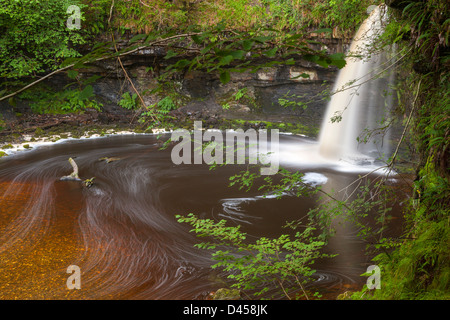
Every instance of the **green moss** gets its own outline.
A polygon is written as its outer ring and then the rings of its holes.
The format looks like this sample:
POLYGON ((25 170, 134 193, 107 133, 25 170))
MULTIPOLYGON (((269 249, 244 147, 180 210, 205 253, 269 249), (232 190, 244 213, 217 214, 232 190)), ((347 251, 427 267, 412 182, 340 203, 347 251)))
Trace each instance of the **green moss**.
POLYGON ((238 300, 241 298, 240 295, 240 290, 234 289, 220 288, 215 292, 213 296, 213 300, 238 300))
POLYGON ((7 153, 3 151, 0 151, 0 158, 7 156, 7 153))
POLYGON ((434 39, 439 38, 441 30, 445 27, 445 19, 435 21, 429 17, 439 16, 447 4, 445 0, 434 1, 413 1, 403 10, 393 11, 395 17, 388 25, 384 37, 387 44, 397 43, 399 50, 408 50, 408 54, 403 64, 405 76, 398 87, 399 106, 404 114, 414 114, 411 129, 411 141, 419 156, 413 195, 409 202, 409 209, 404 213, 405 221, 404 234, 394 249, 386 248, 386 252, 378 255, 373 261, 381 267, 381 283, 382 289, 369 291, 365 289, 358 293, 354 294, 354 298, 384 299, 439 299, 448 300, 450 296, 450 230, 449 226, 450 206, 450 179, 448 158, 445 154, 448 150, 448 129, 450 125, 450 119, 447 115, 450 98, 448 67, 440 63, 445 60, 445 53, 436 50, 434 39), (417 39, 416 46, 411 46, 410 39, 417 39))
POLYGON ((7 144, 3 146, 2 145, 2 149, 5 149, 3 150, 8 149, 9 149, 13 148, 12 144, 7 144))
POLYGON ((277 129, 281 132, 304 135, 313 137, 317 135, 320 129, 315 127, 306 126, 300 123, 279 122, 275 122, 254 120, 246 120, 238 119, 236 120, 227 120, 223 122, 220 128, 225 130, 226 129, 246 129, 250 128, 263 129, 277 129))
POLYGON ((39 137, 43 135, 45 133, 43 129, 41 128, 37 128, 34 133, 35 136, 39 137))
POLYGON ((353 294, 349 291, 345 291, 344 293, 338 295, 336 299, 337 300, 350 300, 352 295, 353 294))

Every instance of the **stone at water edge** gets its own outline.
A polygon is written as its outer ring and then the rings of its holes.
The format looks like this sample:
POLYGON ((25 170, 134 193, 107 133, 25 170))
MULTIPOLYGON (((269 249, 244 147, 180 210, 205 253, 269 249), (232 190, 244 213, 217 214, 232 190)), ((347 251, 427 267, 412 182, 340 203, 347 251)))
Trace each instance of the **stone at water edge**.
POLYGON ((212 299, 215 300, 240 300, 241 298, 240 294, 240 290, 234 289, 220 288, 213 294, 212 299))

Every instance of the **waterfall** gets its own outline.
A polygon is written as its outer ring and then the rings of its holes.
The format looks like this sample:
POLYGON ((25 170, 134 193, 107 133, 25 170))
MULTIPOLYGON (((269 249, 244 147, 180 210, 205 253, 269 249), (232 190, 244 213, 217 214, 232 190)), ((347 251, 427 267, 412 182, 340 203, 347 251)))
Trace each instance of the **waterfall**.
POLYGON ((350 47, 346 66, 340 70, 333 90, 333 94, 327 108, 320 132, 319 141, 319 152, 322 157, 333 161, 342 160, 358 164, 362 161, 378 159, 386 159, 389 155, 389 134, 385 131, 377 130, 386 123, 386 116, 392 103, 392 94, 386 94, 389 90, 390 84, 393 80, 393 76, 382 71, 386 68, 387 62, 385 54, 377 54, 368 52, 372 43, 383 30, 383 21, 386 13, 380 7, 376 7, 360 27, 353 40, 350 47), (362 143, 368 133, 372 133, 368 142, 362 143))

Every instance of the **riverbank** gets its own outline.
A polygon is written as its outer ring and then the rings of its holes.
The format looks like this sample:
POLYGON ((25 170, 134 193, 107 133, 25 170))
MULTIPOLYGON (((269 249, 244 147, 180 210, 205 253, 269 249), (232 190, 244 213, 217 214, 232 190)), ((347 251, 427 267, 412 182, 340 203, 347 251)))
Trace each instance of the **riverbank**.
POLYGON ((8 122, 6 128, 0 132, 0 157, 9 155, 17 151, 30 149, 39 145, 59 142, 69 139, 75 139, 92 138, 118 134, 133 134, 169 132, 177 128, 192 129, 194 121, 202 120, 205 128, 211 128, 223 130, 232 129, 277 129, 281 132, 285 132, 312 137, 317 135, 319 128, 306 126, 300 123, 296 123, 296 118, 276 115, 265 115, 260 117, 267 120, 257 120, 258 116, 254 115, 244 118, 221 117, 216 114, 211 114, 207 109, 195 110, 188 108, 174 111, 165 123, 160 123, 156 127, 152 127, 147 124, 136 121, 139 112, 124 112, 119 117, 93 110, 88 112, 76 114, 21 114, 8 122))

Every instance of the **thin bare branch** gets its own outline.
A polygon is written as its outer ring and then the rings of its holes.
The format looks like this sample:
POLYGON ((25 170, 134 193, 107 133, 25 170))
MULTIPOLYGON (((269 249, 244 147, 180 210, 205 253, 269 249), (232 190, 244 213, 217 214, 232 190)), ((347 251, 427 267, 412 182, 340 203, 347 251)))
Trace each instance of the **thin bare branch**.
MULTIPOLYGON (((132 80, 129 76, 125 68, 124 67, 120 56, 118 56, 117 59, 123 71, 126 78, 131 85, 133 89, 139 98, 141 102, 142 106, 146 107, 145 106, 145 102, 138 90, 136 88, 132 80)), ((114 46, 115 51, 118 52, 115 40, 113 34, 111 34, 114 46)), ((152 114, 151 117, 154 122, 158 122, 158 121, 152 114)), ((132 122, 134 118, 135 117, 133 117, 132 122)))

